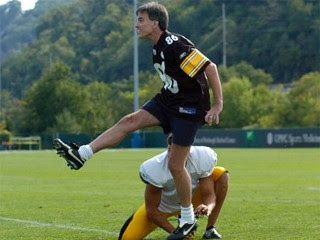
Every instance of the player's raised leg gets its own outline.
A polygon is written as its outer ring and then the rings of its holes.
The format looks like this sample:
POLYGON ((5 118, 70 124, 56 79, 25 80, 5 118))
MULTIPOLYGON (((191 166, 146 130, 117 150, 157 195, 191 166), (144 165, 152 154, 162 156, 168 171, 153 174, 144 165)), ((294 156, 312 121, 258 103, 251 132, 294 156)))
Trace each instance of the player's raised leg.
POLYGON ((136 130, 152 126, 160 125, 160 121, 150 113, 142 109, 140 109, 133 113, 129 114, 124 117, 116 124, 111 128, 107 130, 90 143, 89 145, 94 153, 106 148, 111 147, 115 145, 121 141, 124 137, 136 130))
POLYGON ((81 146, 80 148, 73 144, 68 144, 59 139, 55 139, 53 144, 58 154, 66 160, 71 169, 79 170, 87 160, 91 158, 93 154, 105 148, 111 147, 115 145, 121 141, 125 136, 134 131, 143 128, 158 125, 160 124, 160 121, 150 113, 142 109, 140 109, 133 113, 129 114, 124 117, 116 124, 111 128, 107 130, 99 136, 93 141, 90 144, 81 146))

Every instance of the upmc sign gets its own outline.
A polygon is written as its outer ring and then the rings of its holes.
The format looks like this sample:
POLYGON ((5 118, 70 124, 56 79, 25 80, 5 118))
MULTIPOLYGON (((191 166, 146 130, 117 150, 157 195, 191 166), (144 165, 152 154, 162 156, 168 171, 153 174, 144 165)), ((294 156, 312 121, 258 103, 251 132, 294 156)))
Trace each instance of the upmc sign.
POLYGON ((285 128, 281 130, 277 130, 280 132, 268 132, 266 136, 266 142, 268 146, 275 147, 319 147, 320 145, 320 136, 319 129, 315 129, 318 131, 308 131, 300 129, 295 129, 295 131, 290 130, 286 130, 289 132, 285 132, 285 128))
POLYGON ((242 130, 238 129, 222 130, 209 130, 203 129, 199 130, 195 140, 194 145, 204 145, 212 147, 320 147, 320 128, 287 128, 283 129, 262 129, 242 130))

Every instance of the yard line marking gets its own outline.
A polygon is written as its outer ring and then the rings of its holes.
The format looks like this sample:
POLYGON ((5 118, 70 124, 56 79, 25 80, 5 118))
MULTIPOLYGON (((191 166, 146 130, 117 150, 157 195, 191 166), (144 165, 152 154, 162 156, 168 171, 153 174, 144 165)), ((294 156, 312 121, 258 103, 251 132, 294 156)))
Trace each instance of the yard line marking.
POLYGON ((228 200, 231 201, 235 201, 258 202, 269 202, 286 203, 291 203, 299 201, 297 202, 302 202, 310 204, 319 203, 319 201, 318 200, 308 199, 275 199, 251 199, 239 198, 235 198, 229 197, 228 200))
POLYGON ((308 190, 320 190, 320 187, 309 187, 308 190))
POLYGON ((87 231, 100 232, 105 233, 111 235, 118 236, 118 233, 113 232, 105 230, 99 229, 90 228, 86 228, 74 226, 70 226, 62 224, 55 224, 45 223, 27 220, 16 219, 12 218, 2 217, 0 215, 0 220, 7 221, 17 222, 20 223, 30 224, 41 227, 46 227, 61 228, 73 230, 87 231))

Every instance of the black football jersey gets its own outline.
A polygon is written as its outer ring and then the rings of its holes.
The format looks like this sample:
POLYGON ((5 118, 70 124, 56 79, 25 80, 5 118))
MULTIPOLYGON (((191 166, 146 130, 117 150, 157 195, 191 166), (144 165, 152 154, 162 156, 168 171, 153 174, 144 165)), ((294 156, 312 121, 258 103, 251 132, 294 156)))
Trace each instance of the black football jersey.
POLYGON ((209 110, 210 104, 208 82, 204 72, 205 67, 211 62, 200 52, 196 49, 191 41, 181 35, 165 31, 161 36, 158 42, 153 48, 153 63, 155 68, 164 84, 160 93, 155 96, 155 100, 173 114, 185 118, 192 120, 199 120, 204 118, 205 112, 209 110))

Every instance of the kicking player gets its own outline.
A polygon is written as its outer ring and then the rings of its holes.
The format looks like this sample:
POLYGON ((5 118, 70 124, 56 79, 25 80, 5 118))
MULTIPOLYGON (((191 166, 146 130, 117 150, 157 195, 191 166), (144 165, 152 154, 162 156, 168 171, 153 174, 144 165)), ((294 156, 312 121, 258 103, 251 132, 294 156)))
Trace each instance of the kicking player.
POLYGON ((79 148, 72 144, 67 144, 59 139, 54 139, 54 146, 57 150, 59 155, 65 158, 69 166, 73 169, 80 169, 87 160, 100 150, 116 145, 127 135, 136 130, 157 125, 162 126, 165 133, 173 132, 173 142, 168 159, 168 167, 172 175, 180 199, 181 215, 177 229, 169 236, 168 240, 180 239, 197 228, 197 222, 194 216, 194 210, 191 201, 191 178, 185 166, 186 160, 198 129, 205 123, 211 125, 213 121, 219 124, 219 114, 222 110, 223 106, 222 91, 217 66, 213 63, 196 48, 192 42, 183 36, 168 31, 168 12, 164 6, 156 2, 150 2, 139 7, 137 11, 137 18, 136 27, 139 37, 149 40, 154 45, 152 50, 154 66, 164 84, 161 92, 145 104, 139 110, 124 117, 115 125, 103 133, 89 144, 79 148), (209 84, 213 92, 214 102, 211 108, 210 104, 209 84))
MULTIPOLYGON (((144 238, 158 227, 170 233, 176 230, 167 219, 172 216, 177 216, 180 212, 179 198, 175 186, 172 175, 168 169, 168 157, 170 150, 170 138, 169 141, 169 146, 167 151, 152 158, 144 162, 140 168, 140 175, 142 180, 146 183, 145 196, 145 202, 125 223, 120 231, 119 240, 140 240, 144 238)), ((197 146, 192 146, 185 165, 192 179, 192 189, 193 193, 192 204, 197 207, 194 212, 208 216, 207 228, 203 236, 204 239, 220 239, 221 236, 214 227, 228 190, 228 173, 223 167, 216 167, 217 157, 216 153, 211 149, 207 147, 197 146)), ((189 235, 179 239, 188 239, 193 235, 189 233, 189 235)))

